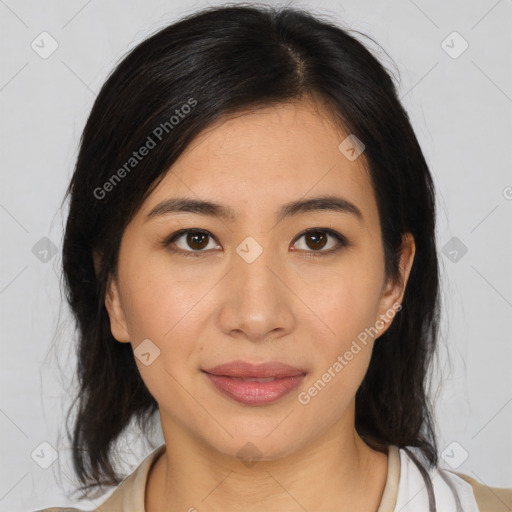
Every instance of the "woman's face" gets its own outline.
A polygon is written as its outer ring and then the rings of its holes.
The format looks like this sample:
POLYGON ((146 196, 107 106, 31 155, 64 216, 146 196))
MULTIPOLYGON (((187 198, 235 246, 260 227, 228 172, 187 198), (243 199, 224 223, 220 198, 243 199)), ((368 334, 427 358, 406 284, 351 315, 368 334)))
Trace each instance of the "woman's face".
MULTIPOLYGON (((223 454, 239 457, 251 450, 259 457, 269 460, 287 456, 319 440, 321 436, 343 431, 354 436, 354 396, 367 370, 374 341, 387 329, 402 299, 403 287, 385 280, 384 259, 377 205, 363 157, 341 144, 349 134, 340 132, 328 119, 328 113, 308 102, 270 107, 229 118, 202 133, 181 156, 128 225, 121 242, 117 280, 110 281, 106 302, 114 337, 121 342, 131 342, 141 376, 158 403, 164 433, 192 439, 223 454), (211 377, 204 371, 235 360, 254 364, 280 362, 298 369, 293 376, 270 382, 248 382, 229 377, 211 377), (169 202, 177 199, 213 203, 220 207, 176 208, 169 202), (308 201, 327 196, 340 202, 323 204, 308 201), (171 236, 179 230, 200 230, 196 233, 171 236)), ((406 281, 415 251, 413 241, 405 238, 402 269, 406 281)))

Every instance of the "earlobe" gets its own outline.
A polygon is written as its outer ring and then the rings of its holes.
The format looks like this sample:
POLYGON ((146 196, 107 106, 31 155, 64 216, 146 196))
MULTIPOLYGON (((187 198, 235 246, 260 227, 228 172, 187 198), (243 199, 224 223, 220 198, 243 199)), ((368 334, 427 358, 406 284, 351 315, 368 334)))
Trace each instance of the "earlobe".
POLYGON ((110 324, 112 335, 117 341, 125 343, 130 341, 125 315, 121 304, 119 288, 115 278, 111 274, 108 279, 105 300, 105 304, 110 320, 110 324))

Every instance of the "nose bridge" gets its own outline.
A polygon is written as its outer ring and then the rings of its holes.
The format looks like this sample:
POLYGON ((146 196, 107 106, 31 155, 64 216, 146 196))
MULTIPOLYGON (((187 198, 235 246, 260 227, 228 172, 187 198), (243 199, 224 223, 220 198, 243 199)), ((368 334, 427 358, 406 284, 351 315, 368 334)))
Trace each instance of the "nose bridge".
POLYGON ((236 255, 233 255, 235 277, 237 284, 236 288, 248 299, 252 298, 257 300, 272 297, 276 300, 279 295, 279 291, 276 286, 276 279, 275 275, 276 269, 281 267, 278 261, 276 249, 261 241, 259 243, 254 237, 248 237, 238 245, 236 249, 236 255))
POLYGON ((276 249, 251 237, 247 237, 239 245, 233 255, 233 266, 229 278, 225 300, 222 306, 221 317, 222 329, 226 332, 243 331, 247 338, 254 340, 261 339, 268 335, 271 331, 280 330, 289 331, 293 317, 290 308, 290 302, 287 296, 287 288, 283 285, 284 275, 280 280, 276 275, 282 272, 283 266, 276 249))

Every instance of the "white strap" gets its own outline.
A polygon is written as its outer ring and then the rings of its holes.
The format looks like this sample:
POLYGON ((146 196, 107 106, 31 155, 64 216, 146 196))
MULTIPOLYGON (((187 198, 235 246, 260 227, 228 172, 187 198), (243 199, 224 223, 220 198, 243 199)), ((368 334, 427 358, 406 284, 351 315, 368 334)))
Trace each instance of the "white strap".
MULTIPOLYGON (((432 482, 435 501, 436 512, 479 512, 471 485, 456 475, 440 467, 428 470, 428 474, 432 482)), ((394 512, 430 512, 432 504, 429 502, 428 487, 420 471, 412 459, 405 450, 400 449, 400 458, 401 466, 397 501, 394 512)))

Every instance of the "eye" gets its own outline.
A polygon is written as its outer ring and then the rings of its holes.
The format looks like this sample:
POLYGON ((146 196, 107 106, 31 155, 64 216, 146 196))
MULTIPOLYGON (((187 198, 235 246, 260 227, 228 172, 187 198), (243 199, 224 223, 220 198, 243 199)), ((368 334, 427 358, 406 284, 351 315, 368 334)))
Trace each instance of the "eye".
MULTIPOLYGON (((207 231, 196 229, 183 229, 172 234, 162 241, 162 245, 167 248, 172 252, 181 254, 185 256, 200 256, 204 253, 216 249, 220 248, 219 244, 211 246, 211 241, 215 240, 212 234, 207 231)), ((292 250, 299 250, 304 252, 307 257, 311 257, 324 256, 338 251, 340 248, 349 245, 344 236, 333 230, 326 228, 311 228, 299 235, 295 241, 305 238, 306 246, 295 248, 292 250), (330 237, 332 243, 328 243, 330 237)))
POLYGON ((306 256, 311 257, 321 256, 338 251, 342 247, 348 245, 347 241, 344 236, 337 232, 326 228, 312 228, 301 234, 296 240, 301 240, 303 237, 306 245, 297 249, 311 253, 306 256), (330 238, 335 241, 329 244, 328 239, 330 238))
POLYGON ((189 256, 199 256, 207 250, 219 248, 220 246, 209 247, 210 243, 208 242, 209 238, 213 240, 213 236, 209 232, 195 229, 189 229, 176 232, 162 242, 165 247, 169 248, 172 252, 179 253, 189 256), (178 247, 173 247, 174 244, 178 247))

